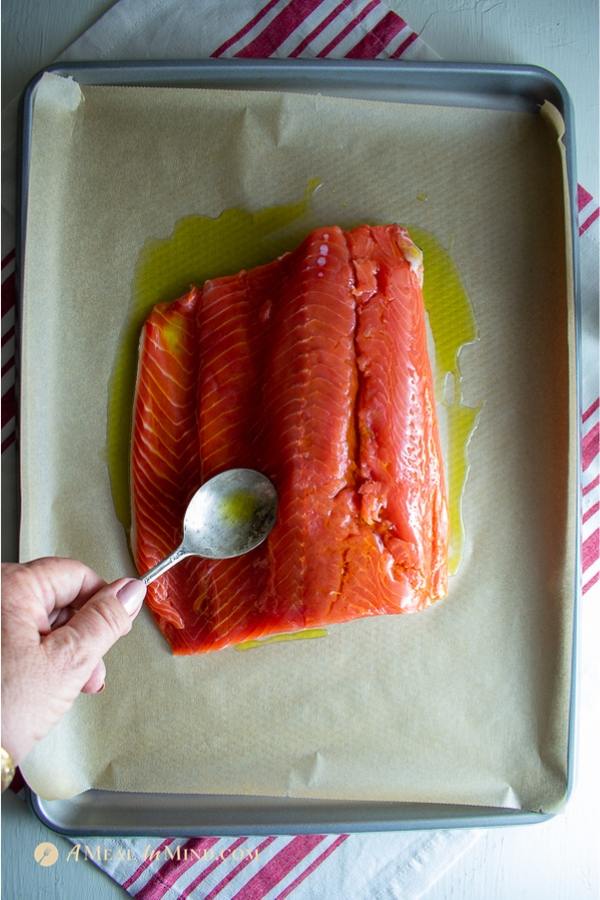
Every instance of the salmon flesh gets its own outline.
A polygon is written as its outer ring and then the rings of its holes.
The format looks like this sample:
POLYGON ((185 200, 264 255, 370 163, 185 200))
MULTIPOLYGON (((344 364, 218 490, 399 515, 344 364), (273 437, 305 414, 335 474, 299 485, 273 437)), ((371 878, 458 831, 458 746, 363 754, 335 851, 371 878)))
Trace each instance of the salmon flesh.
POLYGON ((268 264, 206 282, 175 301, 155 306, 142 331, 134 411, 131 468, 133 517, 132 544, 137 569, 142 574, 180 544, 186 503, 203 482, 229 467, 250 467, 265 473, 278 489, 278 521, 264 545, 239 558, 218 561, 188 558, 148 587, 147 602, 174 654, 202 653, 269 635, 331 625, 366 616, 413 612, 427 607, 446 593, 448 537, 447 501, 422 292, 422 257, 404 227, 362 226, 346 233, 336 226, 314 230, 297 249, 268 264))

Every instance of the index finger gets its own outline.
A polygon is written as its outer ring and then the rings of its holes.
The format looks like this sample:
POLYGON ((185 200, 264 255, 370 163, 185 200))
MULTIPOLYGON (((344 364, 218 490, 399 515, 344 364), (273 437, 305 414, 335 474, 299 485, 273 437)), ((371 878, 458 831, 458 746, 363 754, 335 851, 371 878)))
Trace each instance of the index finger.
MULTIPOLYGON (((106 583, 95 571, 83 563, 73 559, 56 557, 45 557, 22 564, 27 576, 27 583, 21 582, 19 589, 30 594, 41 603, 48 614, 54 609, 83 603, 106 583)), ((17 569, 15 577, 19 574, 17 569)))

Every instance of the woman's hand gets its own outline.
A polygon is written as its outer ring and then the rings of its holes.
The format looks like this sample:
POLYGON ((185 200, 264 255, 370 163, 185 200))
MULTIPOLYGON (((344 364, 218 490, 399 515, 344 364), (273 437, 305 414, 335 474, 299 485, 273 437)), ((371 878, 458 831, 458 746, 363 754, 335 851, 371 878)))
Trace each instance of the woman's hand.
POLYGON ((2 564, 2 724, 1 743, 17 764, 69 709, 80 692, 95 693, 103 690, 106 671, 102 657, 120 637, 128 633, 147 593, 144 583, 135 579, 125 578, 108 585, 90 568, 74 560, 50 557, 23 564, 2 564))

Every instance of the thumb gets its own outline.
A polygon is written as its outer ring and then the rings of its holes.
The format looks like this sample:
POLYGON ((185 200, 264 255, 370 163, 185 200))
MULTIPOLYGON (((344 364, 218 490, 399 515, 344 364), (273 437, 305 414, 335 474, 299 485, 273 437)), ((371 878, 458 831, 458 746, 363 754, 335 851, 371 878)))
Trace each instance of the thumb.
POLYGON ((61 668, 78 671, 86 676, 117 640, 131 630, 133 620, 141 608, 146 591, 146 585, 142 581, 135 579, 120 579, 105 586, 82 605, 66 624, 52 632, 46 639, 54 653, 61 655, 61 668))

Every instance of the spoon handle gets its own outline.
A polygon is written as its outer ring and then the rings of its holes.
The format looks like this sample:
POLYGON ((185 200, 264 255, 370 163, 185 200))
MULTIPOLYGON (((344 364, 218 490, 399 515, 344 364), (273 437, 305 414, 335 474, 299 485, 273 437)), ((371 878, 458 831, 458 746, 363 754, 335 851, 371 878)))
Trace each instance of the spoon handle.
POLYGON ((185 547, 181 544, 175 551, 158 563, 143 575, 141 579, 147 586, 183 559, 191 555, 185 547))

